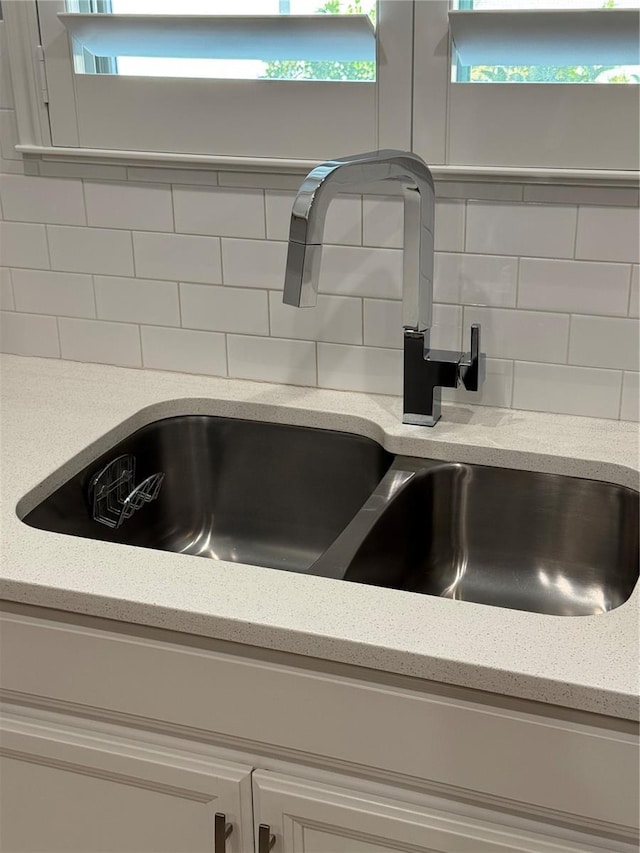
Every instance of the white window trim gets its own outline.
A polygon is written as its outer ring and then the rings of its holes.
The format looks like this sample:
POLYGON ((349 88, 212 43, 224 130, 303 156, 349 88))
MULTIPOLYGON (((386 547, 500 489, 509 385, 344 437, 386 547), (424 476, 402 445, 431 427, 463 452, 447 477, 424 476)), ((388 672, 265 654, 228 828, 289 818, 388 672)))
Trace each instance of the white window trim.
MULTIPOLYGON (((186 150, 201 154, 263 156, 256 146, 260 128, 269 127, 265 155, 295 157, 298 150, 315 159, 340 155, 345 148, 411 147, 411 105, 406 93, 411 92, 413 3, 409 0, 382 0, 378 20, 380 62, 377 83, 355 82, 340 84, 311 81, 217 81, 215 89, 205 80, 173 81, 168 95, 159 78, 124 78, 101 75, 73 75, 69 40, 57 14, 63 7, 61 1, 49 0, 40 10, 50 95, 55 107, 50 113, 52 140, 46 121, 46 112, 40 108, 39 123, 23 123, 20 144, 148 151, 163 135, 165 139, 158 147, 168 153, 186 150), (293 118, 290 130, 281 122, 268 124, 272 115, 290 112, 293 118), (117 125, 109 124, 109 116, 117 114, 123 118, 117 125), (149 121, 137 121, 146 109, 149 121), (84 120, 78 135, 78 120, 84 120)), ((40 38, 34 0, 8 0, 5 25, 10 32, 11 64, 20 69, 27 66, 40 38)), ((27 76, 23 94, 37 104, 41 94, 36 75, 27 76)), ((22 97, 16 98, 16 109, 23 111, 22 97)))
MULTIPOLYGON (((317 160, 263 158, 255 157, 221 157, 185 154, 170 154, 163 152, 117 151, 105 149, 75 149, 50 146, 21 144, 16 146, 17 151, 28 157, 50 162, 95 165, 143 166, 153 168, 205 169, 235 172, 283 175, 304 175, 317 164, 317 160)), ((636 170, 605 170, 439 165, 429 166, 436 181, 488 183, 539 183, 552 185, 618 187, 639 189, 639 176, 636 170)))

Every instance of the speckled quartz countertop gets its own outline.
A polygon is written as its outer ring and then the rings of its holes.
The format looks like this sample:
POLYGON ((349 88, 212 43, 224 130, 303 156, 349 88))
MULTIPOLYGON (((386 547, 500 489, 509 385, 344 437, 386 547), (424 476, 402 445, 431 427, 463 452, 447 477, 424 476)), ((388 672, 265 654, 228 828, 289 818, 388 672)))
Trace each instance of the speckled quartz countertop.
POLYGON ((1 598, 8 600, 175 630, 403 674, 630 719, 638 719, 639 586, 625 604, 604 615, 577 617, 546 616, 220 561, 215 563, 196 557, 65 536, 30 528, 20 521, 15 508, 23 515, 111 444, 147 422, 173 414, 206 413, 345 430, 370 437, 394 453, 447 460, 475 462, 591 477, 638 488, 638 425, 601 420, 467 406, 444 406, 442 421, 433 430, 401 424, 401 401, 396 398, 11 356, 1 356, 1 598))

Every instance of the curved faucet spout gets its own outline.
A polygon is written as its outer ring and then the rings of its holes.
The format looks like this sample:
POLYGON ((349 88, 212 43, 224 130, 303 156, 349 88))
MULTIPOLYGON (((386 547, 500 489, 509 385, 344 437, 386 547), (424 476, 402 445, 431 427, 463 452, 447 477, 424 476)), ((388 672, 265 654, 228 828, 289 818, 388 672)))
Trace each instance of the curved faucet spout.
POLYGON ((395 150, 381 150, 325 162, 312 170, 304 180, 295 199, 292 211, 283 300, 287 304, 297 306, 313 306, 316 301, 325 218, 330 201, 339 193, 351 189, 359 189, 386 180, 399 181, 404 187, 403 322, 404 328, 422 332, 431 326, 434 239, 435 197, 432 175, 424 161, 413 153, 395 150))

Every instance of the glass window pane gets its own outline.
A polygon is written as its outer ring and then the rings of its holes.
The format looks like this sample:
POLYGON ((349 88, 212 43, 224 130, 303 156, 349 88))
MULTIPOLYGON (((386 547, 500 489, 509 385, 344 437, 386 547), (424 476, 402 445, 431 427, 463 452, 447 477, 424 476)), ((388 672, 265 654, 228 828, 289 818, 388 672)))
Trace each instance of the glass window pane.
MULTIPOLYGON (((376 78, 375 62, 367 60, 336 60, 278 59, 267 61, 256 59, 228 59, 128 56, 95 57, 80 45, 75 45, 75 67, 77 73, 103 73, 133 76, 176 77, 192 77, 222 79, 275 79, 373 82, 376 78)), ((245 15, 334 15, 367 14, 375 26, 377 6, 376 0, 235 0, 232 4, 225 0, 109 0, 67 0, 67 11, 104 12, 123 15, 223 15, 233 17, 245 15)))
MULTIPOLYGON (((640 84, 640 65, 633 64, 615 65, 596 64, 564 65, 464 65, 459 62, 454 48, 453 53, 452 82, 491 83, 559 83, 640 84)), ((640 0, 453 0, 452 9, 486 11, 557 10, 625 9, 640 10, 640 0)))

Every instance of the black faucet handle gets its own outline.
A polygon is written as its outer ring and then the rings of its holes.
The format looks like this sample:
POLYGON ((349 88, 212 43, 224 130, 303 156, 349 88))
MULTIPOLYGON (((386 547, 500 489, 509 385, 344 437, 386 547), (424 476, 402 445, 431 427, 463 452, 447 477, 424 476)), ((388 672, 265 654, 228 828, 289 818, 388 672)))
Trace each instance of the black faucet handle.
POLYGON ((484 381, 485 375, 485 354, 480 351, 480 336, 481 328, 480 324, 475 323, 471 325, 471 349, 469 353, 465 355, 460 365, 460 376, 466 389, 472 391, 477 391, 484 381))

